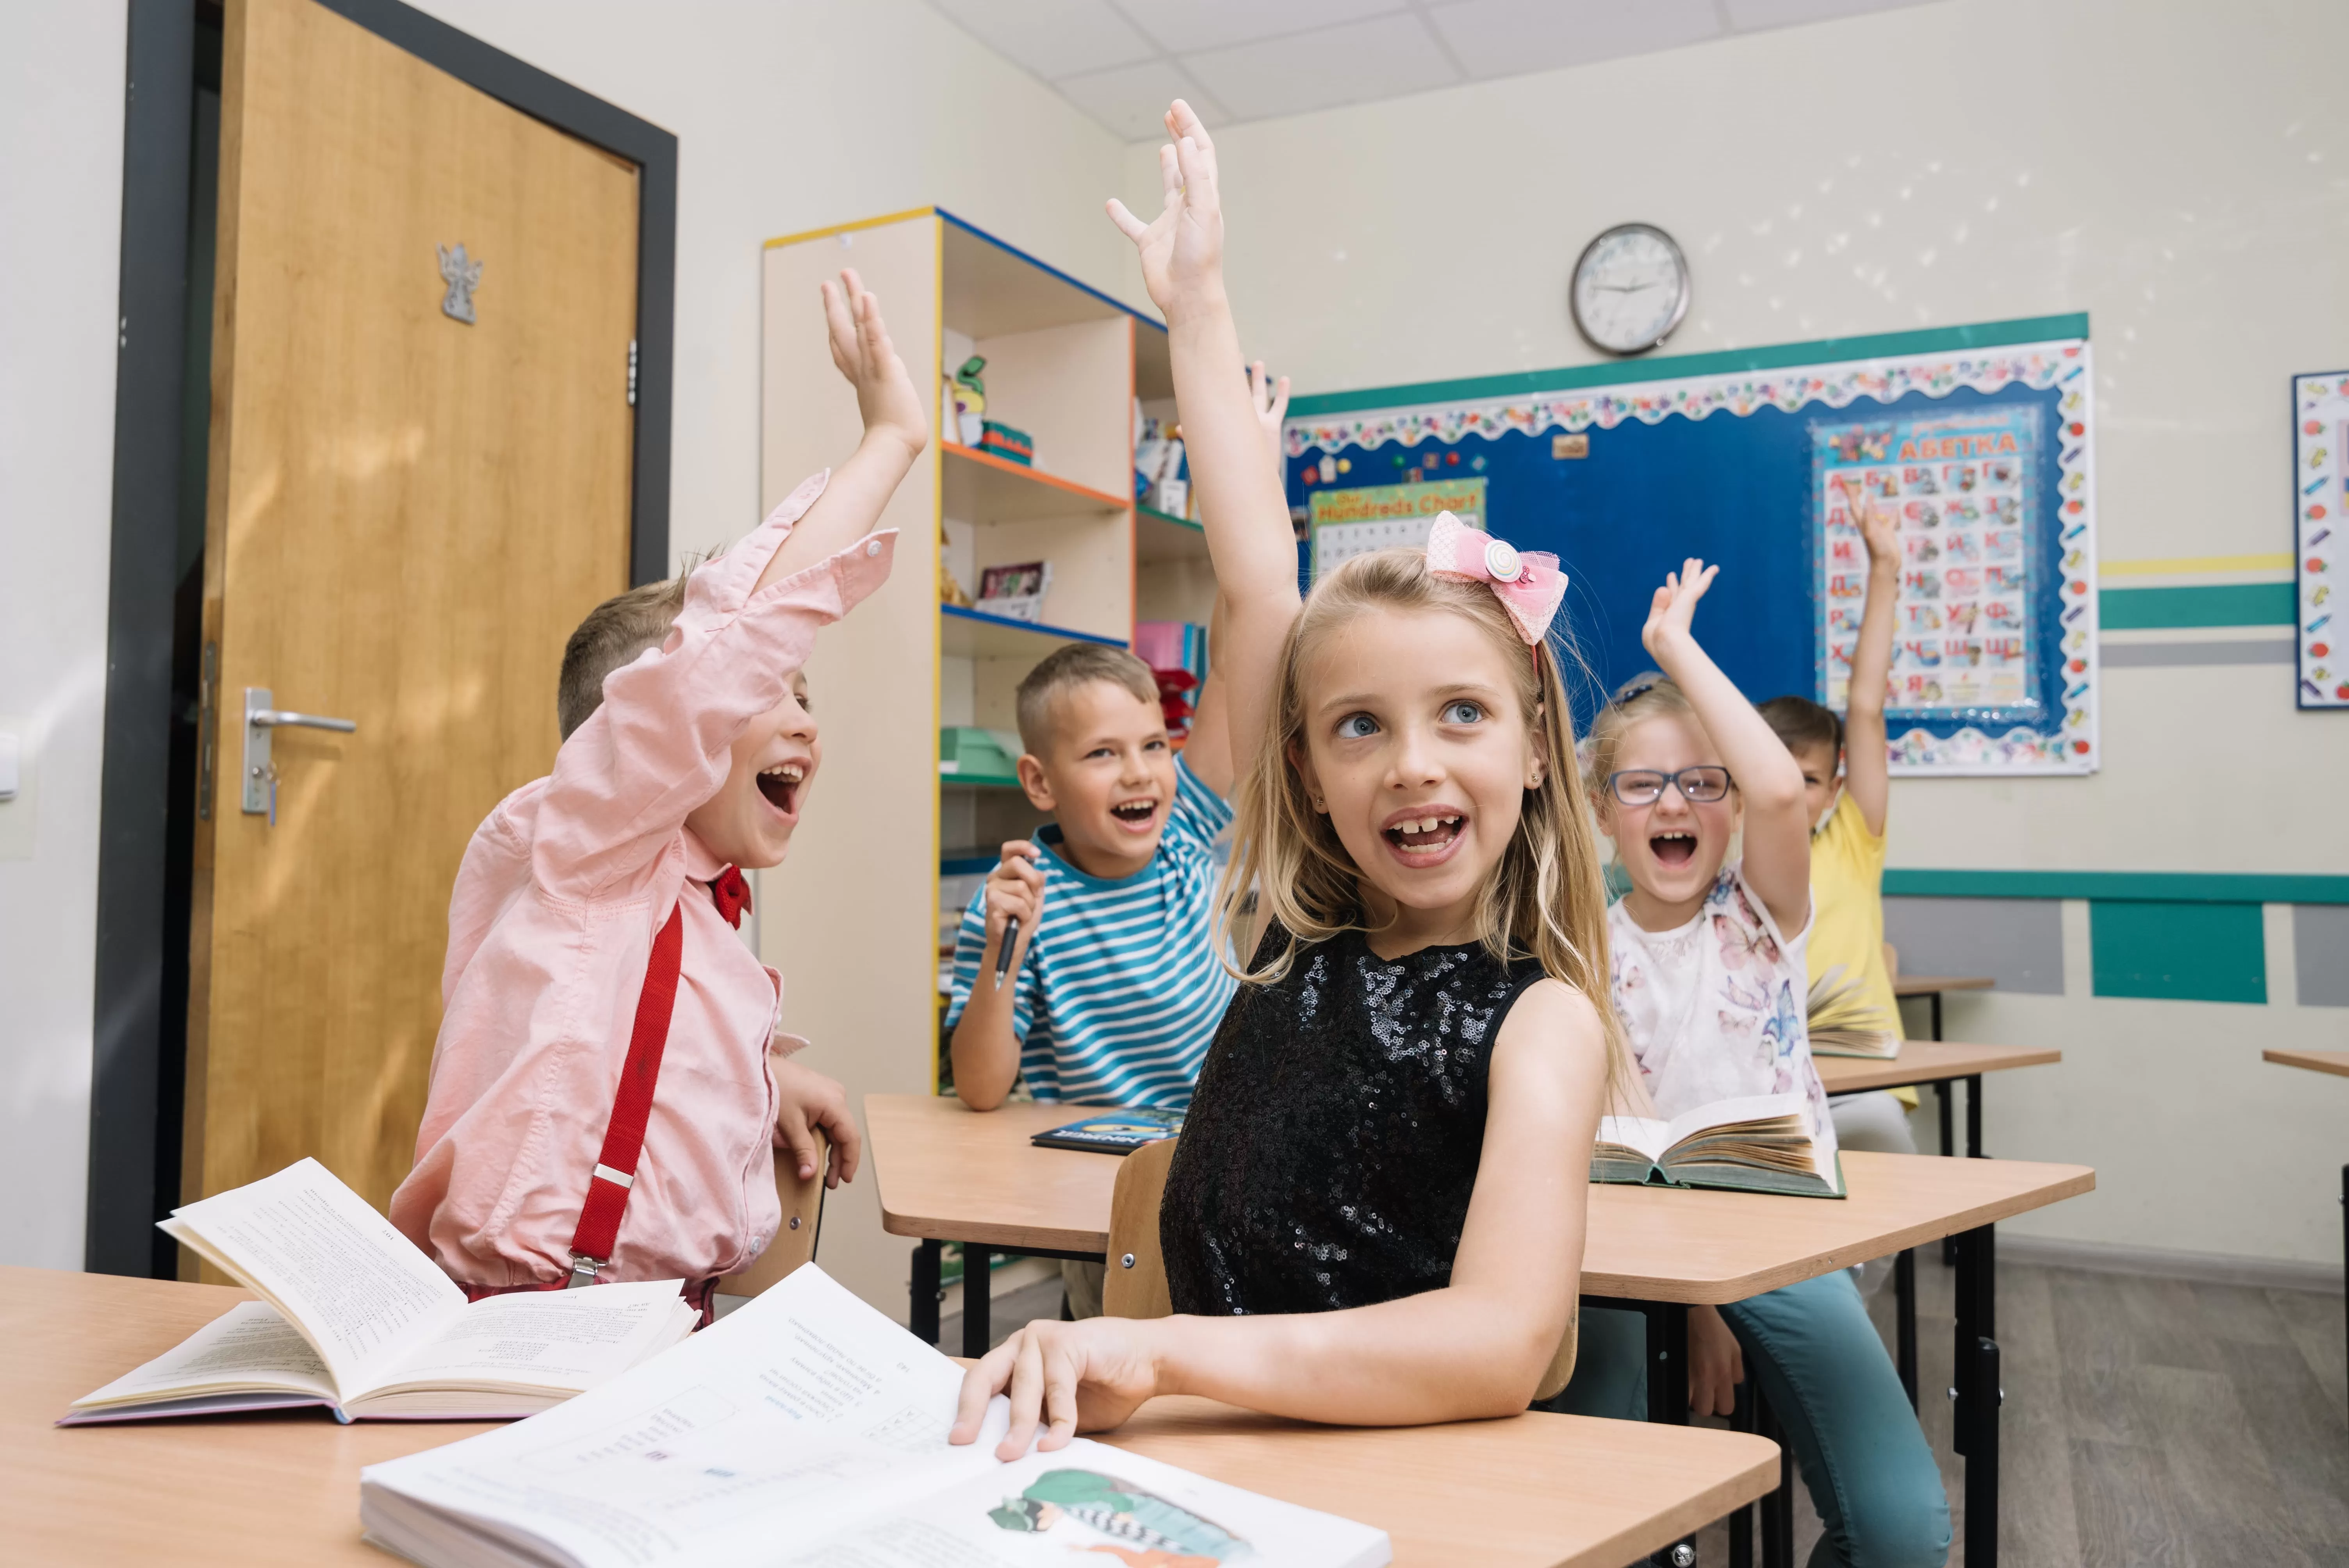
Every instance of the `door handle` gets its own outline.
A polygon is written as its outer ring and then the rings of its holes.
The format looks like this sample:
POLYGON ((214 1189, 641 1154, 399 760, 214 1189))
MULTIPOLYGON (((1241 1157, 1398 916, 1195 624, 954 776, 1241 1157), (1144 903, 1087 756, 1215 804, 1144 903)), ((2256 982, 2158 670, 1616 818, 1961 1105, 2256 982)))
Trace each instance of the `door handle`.
POLYGON ((356 733, 357 721, 275 708, 272 688, 244 687, 244 723, 242 810, 247 814, 266 814, 274 824, 275 771, 271 753, 271 731, 277 727, 305 727, 345 733, 356 733))

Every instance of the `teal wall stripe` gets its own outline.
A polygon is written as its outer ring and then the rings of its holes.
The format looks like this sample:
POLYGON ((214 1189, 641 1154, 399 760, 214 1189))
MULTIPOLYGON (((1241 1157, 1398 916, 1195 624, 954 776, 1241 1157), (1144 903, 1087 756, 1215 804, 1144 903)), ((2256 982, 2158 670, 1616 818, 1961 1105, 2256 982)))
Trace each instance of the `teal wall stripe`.
POLYGON ((2102 997, 2134 997, 2262 1005, 2268 1000, 2261 910, 2258 903, 2090 901, 2093 995, 2102 997))
POLYGON ((1743 371, 1750 371, 2087 337, 2089 318, 2085 312, 2065 315, 1696 354, 1294 397, 1289 418, 1446 402, 1462 402, 1743 371))
POLYGON ((2074 899, 2115 903, 2349 904, 2349 876, 2336 875, 2139 872, 1988 871, 1897 868, 1883 872, 1882 892, 1887 896, 2074 899))
POLYGON ((2099 624, 2104 631, 2291 624, 2295 619, 2294 588, 2290 583, 2192 586, 2106 588, 2098 592, 2099 624))

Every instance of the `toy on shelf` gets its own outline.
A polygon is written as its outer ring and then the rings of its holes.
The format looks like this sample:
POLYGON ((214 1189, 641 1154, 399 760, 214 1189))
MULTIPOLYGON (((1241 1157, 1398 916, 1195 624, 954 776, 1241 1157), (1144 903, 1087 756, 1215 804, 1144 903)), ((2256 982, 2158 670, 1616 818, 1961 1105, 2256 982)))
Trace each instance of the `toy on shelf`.
POLYGON ((1196 693, 1207 673, 1206 628, 1186 622, 1157 621, 1135 624, 1133 650, 1154 672, 1168 731, 1179 742, 1187 737, 1196 693))
POLYGON ((1032 467, 1034 463, 1034 441, 1028 433, 997 420, 983 420, 978 449, 985 453, 1024 467, 1032 467))
POLYGON ((1162 435, 1156 418, 1143 419, 1134 449, 1136 500, 1144 506, 1177 518, 1188 516, 1187 457, 1178 424, 1169 434, 1162 435))
MULTIPOLYGON (((941 549, 937 566, 937 586, 940 603, 963 608, 973 608, 972 599, 948 566, 947 550, 941 549)), ((941 526, 941 541, 943 544, 950 544, 941 526)))
POLYGON ((1032 624, 1040 623, 1042 603, 1050 583, 1051 569, 1049 561, 989 566, 984 569, 975 608, 986 614, 1032 624))
POLYGON ((941 427, 958 443, 968 447, 978 447, 982 437, 986 399, 982 373, 987 360, 974 354, 942 385, 941 427))

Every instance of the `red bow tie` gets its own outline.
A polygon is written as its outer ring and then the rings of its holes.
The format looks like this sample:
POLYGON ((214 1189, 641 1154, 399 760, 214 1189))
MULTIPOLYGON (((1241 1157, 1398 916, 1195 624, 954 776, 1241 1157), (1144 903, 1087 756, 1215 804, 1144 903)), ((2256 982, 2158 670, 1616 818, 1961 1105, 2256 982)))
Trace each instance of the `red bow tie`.
POLYGON ((751 893, 747 881, 736 866, 729 865, 708 884, 717 910, 733 927, 739 929, 742 915, 751 908, 751 893))

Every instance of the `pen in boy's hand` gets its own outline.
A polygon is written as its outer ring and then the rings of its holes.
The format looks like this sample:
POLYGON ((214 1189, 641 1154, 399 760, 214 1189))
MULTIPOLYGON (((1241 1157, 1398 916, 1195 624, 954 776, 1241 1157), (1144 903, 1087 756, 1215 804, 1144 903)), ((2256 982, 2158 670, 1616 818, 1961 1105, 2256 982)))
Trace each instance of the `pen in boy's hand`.
POLYGON ((1002 934, 996 970, 996 980, 999 986, 1007 975, 1011 966, 1013 952, 1019 934, 1020 923, 1017 916, 1008 919, 1002 934))

